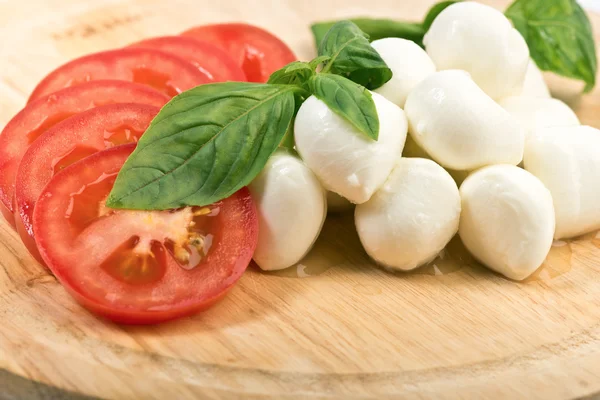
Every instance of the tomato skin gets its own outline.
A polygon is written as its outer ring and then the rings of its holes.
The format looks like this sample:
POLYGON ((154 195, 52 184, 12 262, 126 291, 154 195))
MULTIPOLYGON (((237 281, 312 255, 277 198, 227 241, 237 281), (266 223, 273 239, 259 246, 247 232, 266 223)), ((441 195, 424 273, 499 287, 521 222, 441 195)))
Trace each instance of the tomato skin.
POLYGON ((85 308, 95 314, 115 323, 127 325, 151 325, 170 321, 181 318, 187 317, 206 310, 211 307, 224 298, 234 285, 232 285, 219 294, 207 300, 200 305, 191 305, 187 307, 183 307, 175 314, 171 311, 154 311, 151 315, 123 312, 119 312, 107 306, 92 301, 80 293, 69 286, 65 285, 66 291, 79 303, 85 308))
MULTIPOLYGON (((101 176, 115 175, 136 145, 131 144, 114 147, 92 155, 66 168, 54 176, 45 188, 34 210, 33 224, 37 242, 42 257, 60 282, 84 307, 97 314, 116 322, 131 324, 148 324, 161 322, 192 314, 207 308, 223 297, 241 276, 251 261, 258 237, 258 222, 256 208, 246 187, 218 204, 220 212, 216 217, 221 230, 204 263, 192 270, 184 270, 169 257, 166 276, 155 284, 140 286, 126 284, 109 277, 90 259, 95 256, 86 250, 100 248, 105 244, 115 240, 113 232, 126 237, 137 228, 121 222, 130 220, 128 214, 118 210, 113 214, 103 217, 79 233, 74 233, 66 216, 76 189, 97 181, 101 176), (101 231, 94 230, 94 224, 101 224, 101 231), (94 242, 83 243, 92 237, 94 242)), ((97 193, 103 198, 109 193, 97 193)))
POLYGON ((142 48, 127 48, 96 53, 75 59, 59 67, 46 76, 36 87, 30 97, 29 102, 64 88, 78 85, 90 81, 112 79, 145 84, 155 88, 171 97, 199 85, 212 82, 211 78, 190 63, 174 55, 157 50, 142 48))
POLYGON ((222 48, 241 66, 249 82, 266 82, 273 72, 298 59, 292 51, 283 41, 264 29, 244 23, 224 23, 196 27, 185 31, 181 35, 212 43, 222 48))
POLYGON ((94 107, 108 104, 134 102, 161 107, 169 101, 169 97, 145 85, 121 81, 107 80, 99 80, 64 89, 39 99, 29 104, 14 117, 5 127, 0 135, 0 209, 5 218, 15 228, 14 205, 15 179, 21 158, 31 143, 38 137, 57 123, 73 115, 90 109, 94 107))
POLYGON ((128 46, 130 47, 151 48, 167 52, 182 58, 190 62, 212 78, 215 82, 238 81, 246 81, 246 77, 243 71, 233 59, 223 50, 215 45, 190 38, 181 36, 165 36, 146 39, 128 46))
POLYGON ((59 163, 61 167, 65 167, 81 158, 115 145, 107 135, 111 132, 117 134, 127 130, 128 137, 119 138, 119 143, 135 143, 144 132, 159 111, 158 107, 132 103, 125 103, 100 106, 83 112, 66 119, 49 129, 34 141, 22 157, 16 177, 15 201, 16 205, 15 216, 17 231, 28 250, 39 262, 43 263, 35 242, 32 221, 34 207, 39 196, 45 186, 55 173, 56 168, 53 164, 59 163), (79 154, 72 154, 79 150, 79 154))

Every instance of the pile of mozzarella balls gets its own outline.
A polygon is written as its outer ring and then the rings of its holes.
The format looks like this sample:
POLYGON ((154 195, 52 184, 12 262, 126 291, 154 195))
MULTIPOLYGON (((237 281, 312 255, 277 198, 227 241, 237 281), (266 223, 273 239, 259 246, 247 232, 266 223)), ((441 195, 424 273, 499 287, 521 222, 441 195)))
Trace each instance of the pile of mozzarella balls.
POLYGON ((408 271, 432 261, 458 232, 466 248, 479 262, 511 279, 523 280, 540 267, 550 250, 554 239, 571 238, 600 228, 600 130, 581 125, 576 115, 565 103, 551 97, 541 73, 529 56, 528 45, 502 13, 488 6, 471 2, 461 2, 446 8, 435 20, 424 40, 425 50, 409 40, 394 38, 376 40, 372 44, 393 72, 393 79, 372 93, 380 122, 379 141, 369 140, 314 96, 307 99, 300 108, 295 123, 295 146, 300 157, 285 151, 277 152, 250 187, 258 206, 260 218, 260 235, 254 260, 263 270, 276 270, 293 266, 305 256, 319 235, 328 210, 338 211, 355 206, 355 225, 362 244, 369 256, 386 269, 408 271))

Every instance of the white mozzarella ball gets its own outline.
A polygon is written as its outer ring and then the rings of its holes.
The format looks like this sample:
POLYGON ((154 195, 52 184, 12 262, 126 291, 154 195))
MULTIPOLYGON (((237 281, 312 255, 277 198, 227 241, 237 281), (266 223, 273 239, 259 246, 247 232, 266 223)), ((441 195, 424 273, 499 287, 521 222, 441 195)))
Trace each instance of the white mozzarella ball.
POLYGON ((258 244, 253 259, 262 270, 280 270, 294 265, 302 259, 309 251, 318 237, 325 219, 327 208, 325 192, 314 174, 304 164, 300 159, 280 149, 270 158, 262 172, 258 176, 249 186, 250 191, 257 208, 259 220, 259 231, 258 244))
POLYGON ((546 128, 536 131, 526 145, 524 161, 524 168, 540 179, 550 191, 553 198, 556 217, 556 239, 575 237, 600 228, 600 130, 586 126, 577 126, 573 127, 558 127, 546 128))
POLYGON ((437 16, 424 38, 425 48, 438 70, 457 69, 466 70, 473 76, 473 80, 490 96, 495 99, 502 98, 514 93, 522 87, 529 61, 529 51, 526 42, 503 13, 491 7, 473 2, 459 2, 448 7, 437 16))
POLYGON ((480 89, 465 71, 449 70, 433 73, 413 89, 406 102, 405 111, 409 121, 409 131, 411 136, 433 159, 444 167, 459 170, 470 170, 497 163, 518 164, 522 159, 524 144, 524 131, 513 117, 480 89))
POLYGON ((308 167, 315 173, 326 189, 335 192, 356 205, 368 200, 372 195, 385 181, 401 153, 406 139, 407 123, 404 111, 377 93, 372 93, 379 118, 380 127, 378 141, 372 140, 359 131, 346 120, 329 109, 323 101, 311 95, 300 107, 295 123, 295 138, 296 148, 308 167))
POLYGON ((424 50, 418 45, 412 41, 399 38, 384 38, 386 39, 374 40, 371 44, 393 72, 393 78, 375 91, 400 107, 404 107, 405 102, 408 95, 413 88, 426 77, 436 71, 434 63, 424 50))
POLYGON ((515 280, 523 280, 541 266, 551 248, 555 225, 553 203, 550 193, 539 179, 519 167, 508 165, 494 165, 479 170, 470 175, 460 187, 462 210, 460 221, 459 234, 465 246, 473 256, 489 268, 515 280))
POLYGON ((570 107, 563 102, 557 99, 547 98, 538 98, 522 96, 510 96, 499 101, 499 104, 517 120, 525 130, 526 140, 537 130, 541 128, 556 126, 575 126, 580 125, 579 119, 570 107))
POLYGON ((355 206, 350 201, 334 192, 327 191, 327 200, 328 212, 340 213, 352 210, 355 206))
POLYGON ((457 185, 446 171, 432 160, 419 158, 401 158, 386 182, 373 196, 368 202, 356 206, 355 223, 362 244, 368 254, 381 265, 390 269, 407 271, 422 265, 434 259, 444 248, 458 230, 460 210, 460 198, 457 185))
POLYGON ((541 71, 537 66, 535 62, 530 58, 528 65, 522 89, 517 91, 514 95, 519 95, 523 96, 543 98, 549 98, 551 97, 549 89, 541 71))

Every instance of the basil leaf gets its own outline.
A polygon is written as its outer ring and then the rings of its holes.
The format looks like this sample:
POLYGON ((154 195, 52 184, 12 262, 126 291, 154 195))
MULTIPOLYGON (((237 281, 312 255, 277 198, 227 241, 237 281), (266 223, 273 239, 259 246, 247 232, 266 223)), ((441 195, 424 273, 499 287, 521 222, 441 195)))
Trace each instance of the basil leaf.
POLYGON ((309 82, 309 87, 311 91, 316 97, 324 102, 332 111, 345 119, 349 122, 361 132, 373 140, 377 140, 379 133, 379 120, 376 108, 370 92, 364 87, 353 82, 348 79, 341 76, 325 73, 321 73, 314 76, 309 82))
POLYGON ((317 67, 331 58, 327 56, 320 56, 308 62, 295 61, 272 73, 267 83, 272 84, 289 84, 303 86, 316 72, 317 67))
POLYGON ((314 68, 308 63, 299 61, 295 61, 272 73, 268 81, 269 84, 274 84, 297 85, 301 86, 309 80, 311 76, 315 74, 314 68))
POLYGON ((428 31, 436 17, 449 6, 459 2, 459 0, 452 0, 448 1, 443 1, 434 5, 428 12, 423 22, 422 26, 425 33, 428 31))
POLYGON ((376 89, 391 79, 392 72, 377 52, 370 44, 367 36, 353 23, 349 21, 340 21, 329 30, 319 47, 319 56, 328 56, 332 58, 324 64, 322 72, 346 76, 351 80, 369 89, 376 89))
MULTIPOLYGON (((425 31, 420 23, 416 23, 397 21, 385 19, 355 18, 350 20, 362 31, 369 36, 370 41, 376 40, 389 37, 397 37, 410 40, 422 45, 422 41, 425 31)), ((325 22, 314 23, 311 28, 315 41, 316 46, 318 49, 327 32, 339 21, 329 21, 325 22)))
POLYGON ((584 11, 575 0, 516 0, 506 11, 506 16, 511 19, 515 27, 524 37, 529 47, 530 54, 540 69, 553 72, 567 77, 581 80, 586 83, 585 91, 589 92, 595 85, 597 62, 594 38, 590 22, 584 11))
POLYGON ((330 57, 328 56, 319 56, 309 62, 309 64, 313 70, 316 70, 320 64, 322 64, 330 60, 330 57))
POLYGON ((224 199, 252 181, 262 169, 290 127, 295 112, 295 86, 262 84, 241 82, 228 82, 203 85, 185 92, 171 100, 158 114, 121 170, 107 201, 107 207, 147 210, 168 209, 191 205, 203 206, 224 199))

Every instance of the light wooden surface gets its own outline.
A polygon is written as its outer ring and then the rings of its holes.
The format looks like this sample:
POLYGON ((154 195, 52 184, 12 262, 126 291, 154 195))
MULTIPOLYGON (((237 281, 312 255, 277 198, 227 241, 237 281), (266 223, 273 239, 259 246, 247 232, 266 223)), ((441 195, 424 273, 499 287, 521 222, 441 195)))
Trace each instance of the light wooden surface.
MULTIPOLYGON (((100 321, 78 306, 46 271, 35 263, 9 227, 0 223, 0 370, 4 368, 3 378, 17 375, 80 394, 110 398, 248 398, 385 398, 389 397, 450 399, 455 398, 573 398, 600 392, 600 250, 590 240, 573 244, 572 270, 558 277, 519 285, 473 266, 448 275, 391 275, 374 268, 359 245, 350 217, 331 218, 312 257, 305 262, 309 271, 327 265, 336 265, 323 274, 303 279, 279 277, 250 270, 225 300, 207 312, 188 319, 153 327, 123 327, 100 321)), ((263 26, 280 35, 303 59, 314 55, 308 23, 313 20, 364 15, 419 19, 433 1, 381 0, 370 2, 355 0, 257 0, 237 1, 179 0, 0 0, 0 127, 21 108, 34 84, 53 68, 77 55, 123 45, 148 36, 177 33, 196 24, 218 21, 243 20, 263 26)), ((554 88, 569 100, 585 123, 600 126, 600 93, 580 98, 574 88, 554 79, 554 88)), ((0 385, 0 397, 18 392, 19 378, 11 385, 0 385)), ((50 399, 58 396, 42 387, 33 393, 50 399)))

